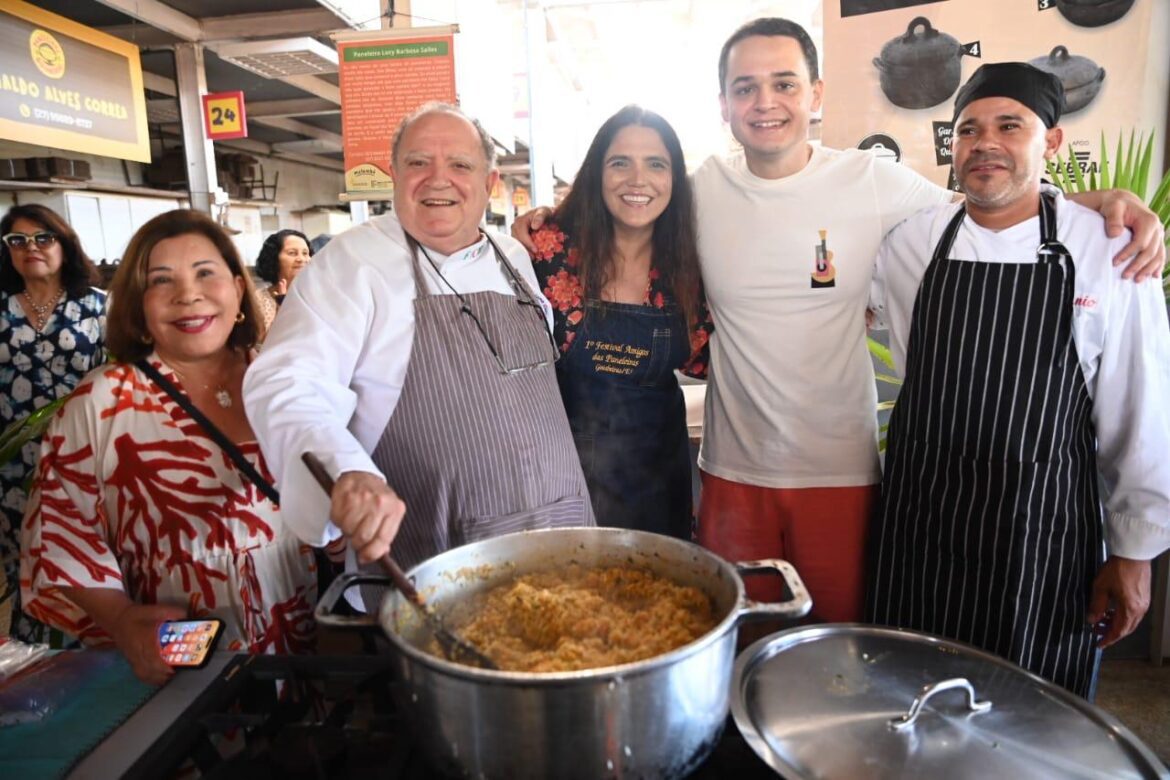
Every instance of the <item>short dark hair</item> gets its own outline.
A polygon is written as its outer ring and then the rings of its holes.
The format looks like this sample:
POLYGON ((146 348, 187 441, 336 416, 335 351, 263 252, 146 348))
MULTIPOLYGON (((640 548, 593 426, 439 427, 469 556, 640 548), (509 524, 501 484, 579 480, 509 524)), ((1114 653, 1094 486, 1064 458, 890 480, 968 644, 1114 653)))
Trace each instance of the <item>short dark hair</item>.
POLYGON ((811 82, 816 82, 819 78, 818 56, 816 47, 808 33, 802 26, 790 20, 776 17, 762 17, 747 23, 739 28, 727 39, 722 48, 719 60, 719 86, 721 95, 725 94, 728 63, 730 51, 733 46, 746 38, 754 36, 779 37, 789 37, 795 39, 799 44, 806 62, 811 82))
MULTIPOLYGON (((86 294, 88 288, 98 283, 100 277, 96 268, 82 247, 78 235, 62 217, 48 207, 38 204, 12 206, 0 222, 0 235, 6 235, 11 232, 16 221, 22 218, 35 223, 55 235, 62 250, 61 284, 69 297, 78 298, 86 294)), ((7 245, 0 241, 0 291, 15 295, 25 290, 25 282, 16 269, 7 245)))
POLYGON ((147 270, 151 253, 161 241, 183 235, 198 234, 209 239, 227 264, 232 275, 244 279, 245 293, 240 305, 245 320, 234 325, 228 339, 228 346, 242 350, 251 349, 261 340, 263 326, 254 297, 255 289, 241 261, 237 249, 220 225, 203 212, 185 209, 177 209, 157 216, 145 223, 131 238, 110 286, 106 326, 106 347, 121 363, 132 363, 147 356, 152 349, 143 309, 147 270))
POLYGON ((255 265, 257 276, 273 285, 279 281, 279 255, 287 238, 291 236, 301 238, 309 249, 311 257, 313 253, 312 246, 307 237, 300 231, 289 229, 282 229, 268 236, 264 242, 258 255, 255 265))
POLYGON ((602 183, 605 164, 605 155, 619 131, 629 126, 642 126, 657 132, 669 154, 672 176, 671 200, 654 224, 652 240, 652 261, 666 287, 670 290, 689 325, 697 318, 699 307, 700 275, 696 233, 694 200, 680 141, 670 124, 660 115, 636 105, 627 105, 604 122, 591 143, 569 193, 554 212, 553 219, 568 235, 578 251, 579 272, 588 298, 599 298, 602 290, 612 277, 615 266, 613 218, 605 204, 602 183))

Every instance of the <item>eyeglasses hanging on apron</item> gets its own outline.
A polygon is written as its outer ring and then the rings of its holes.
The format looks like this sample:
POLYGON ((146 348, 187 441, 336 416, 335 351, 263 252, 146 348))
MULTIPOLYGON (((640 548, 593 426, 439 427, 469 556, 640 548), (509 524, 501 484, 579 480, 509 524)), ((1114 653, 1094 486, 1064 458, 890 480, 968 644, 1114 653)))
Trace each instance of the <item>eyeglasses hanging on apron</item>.
POLYGON ((548 327, 543 308, 515 269, 506 259, 499 247, 491 237, 483 234, 491 248, 502 272, 512 288, 517 304, 533 310, 539 326, 546 334, 550 348, 550 357, 546 360, 511 367, 505 363, 500 351, 493 342, 481 320, 471 308, 467 299, 448 281, 426 249, 407 232, 407 243, 416 256, 421 253, 441 281, 456 297, 460 304, 460 313, 468 317, 474 324, 498 366, 500 373, 505 375, 519 373, 551 365, 557 361, 560 356, 551 332, 548 327))

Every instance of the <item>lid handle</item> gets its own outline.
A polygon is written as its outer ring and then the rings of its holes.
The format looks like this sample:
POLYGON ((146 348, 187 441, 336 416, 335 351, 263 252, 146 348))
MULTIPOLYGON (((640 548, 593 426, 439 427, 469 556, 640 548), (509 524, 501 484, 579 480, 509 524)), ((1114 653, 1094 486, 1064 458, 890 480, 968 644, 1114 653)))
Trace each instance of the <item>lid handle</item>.
POLYGON ((734 563, 735 568, 740 576, 751 574, 774 574, 782 577, 791 595, 789 600, 776 603, 760 602, 745 599, 738 609, 737 621, 748 619, 765 619, 769 618, 794 619, 807 615, 811 609, 812 601, 808 592, 793 566, 786 561, 777 559, 734 563))
POLYGON ((990 710, 992 706, 991 701, 976 701, 976 694, 972 685, 966 678, 951 678, 925 686, 922 691, 914 700, 908 712, 902 716, 889 720, 889 727, 894 730, 900 730, 912 727, 916 721, 930 698, 939 693, 957 688, 965 690, 967 695, 967 707, 973 713, 981 713, 990 710))
POLYGON ((933 28, 928 18, 920 16, 913 19, 907 27, 907 31, 901 38, 902 43, 913 43, 916 36, 915 34, 916 28, 922 27, 921 39, 929 39, 933 38, 939 34, 937 30, 933 28))

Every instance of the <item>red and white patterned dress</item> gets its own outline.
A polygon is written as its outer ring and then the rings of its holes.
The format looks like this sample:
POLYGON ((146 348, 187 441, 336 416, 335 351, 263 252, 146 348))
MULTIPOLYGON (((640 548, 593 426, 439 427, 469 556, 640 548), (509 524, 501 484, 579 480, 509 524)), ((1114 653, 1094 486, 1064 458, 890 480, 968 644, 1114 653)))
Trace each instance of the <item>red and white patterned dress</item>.
MULTIPOLYGON (((23 526, 20 580, 26 612, 91 644, 110 640, 79 607, 60 594, 59 587, 122 588, 134 602, 185 605, 191 617, 217 617, 225 622, 224 648, 250 653, 299 653, 312 651, 315 634, 312 610, 316 597, 316 567, 311 549, 283 528, 278 508, 235 468, 230 459, 172 399, 133 365, 108 364, 87 375, 52 423, 43 440, 41 458, 23 526)), ((245 456, 267 480, 272 478, 255 441, 238 445, 245 456)), ((153 354, 147 359, 180 388, 179 378, 153 354)))

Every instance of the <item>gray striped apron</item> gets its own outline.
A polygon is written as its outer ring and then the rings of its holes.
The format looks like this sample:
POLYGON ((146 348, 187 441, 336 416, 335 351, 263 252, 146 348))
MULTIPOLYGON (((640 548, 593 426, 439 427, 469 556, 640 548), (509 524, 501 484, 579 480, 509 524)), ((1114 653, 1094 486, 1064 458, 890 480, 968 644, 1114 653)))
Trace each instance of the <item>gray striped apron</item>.
POLYGON ((1041 198, 1041 241, 1036 263, 965 262, 947 259, 966 211, 961 207, 941 238, 918 291, 911 320, 905 380, 891 418, 879 516, 871 538, 869 613, 874 622, 939 634, 988 649, 1080 695, 1089 695, 1098 651, 1085 617, 1092 580, 1105 557, 1091 404, 1073 340, 1074 265, 1067 251, 1056 240, 1056 205, 1048 194, 1041 198))
POLYGON ((411 262, 415 286, 413 343, 402 392, 388 424, 371 456, 406 505, 406 515, 390 552, 404 569, 453 547, 514 531, 560 526, 595 525, 587 489, 558 389, 546 321, 533 293, 496 244, 488 238, 503 273, 515 290, 514 296, 491 291, 431 295, 421 272, 419 251, 412 252, 411 262), (546 365, 505 375, 490 350, 494 347, 508 369, 551 361, 546 365), (483 325, 482 334, 471 315, 483 325))

